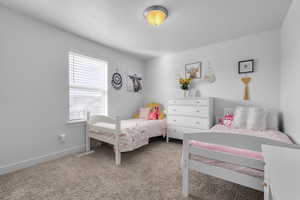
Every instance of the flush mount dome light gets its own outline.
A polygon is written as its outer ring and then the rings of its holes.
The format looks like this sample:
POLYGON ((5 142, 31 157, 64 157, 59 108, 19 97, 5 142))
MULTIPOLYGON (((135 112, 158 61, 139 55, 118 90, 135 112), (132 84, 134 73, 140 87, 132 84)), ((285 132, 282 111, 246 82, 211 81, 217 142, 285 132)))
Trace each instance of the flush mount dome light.
POLYGON ((145 18, 149 24, 153 25, 154 26, 158 26, 162 24, 168 16, 168 11, 165 7, 157 5, 153 5, 155 6, 151 6, 145 9, 144 14, 145 18))

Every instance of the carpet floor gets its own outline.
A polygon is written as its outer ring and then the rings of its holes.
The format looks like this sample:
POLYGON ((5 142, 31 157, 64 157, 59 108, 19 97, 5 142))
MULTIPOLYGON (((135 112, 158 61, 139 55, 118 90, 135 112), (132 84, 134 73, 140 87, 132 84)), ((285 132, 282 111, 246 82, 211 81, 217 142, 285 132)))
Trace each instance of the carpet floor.
POLYGON ((175 142, 166 143, 162 141, 153 141, 148 145, 132 152, 122 154, 122 165, 118 167, 114 165, 114 156, 112 146, 104 145, 99 148, 96 153, 86 156, 80 158, 73 155, 65 157, 5 175, 0 176, 0 199, 3 200, 178 200, 192 200, 196 199, 203 200, 263 200, 263 193, 218 179, 195 172, 190 173, 190 197, 184 199, 181 195, 181 183, 180 162, 182 145, 175 142))

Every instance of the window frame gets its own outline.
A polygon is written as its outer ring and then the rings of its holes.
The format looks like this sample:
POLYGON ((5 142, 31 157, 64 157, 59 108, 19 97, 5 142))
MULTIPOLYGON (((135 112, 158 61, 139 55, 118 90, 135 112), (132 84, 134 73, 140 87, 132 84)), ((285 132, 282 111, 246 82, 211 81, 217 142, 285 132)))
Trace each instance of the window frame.
MULTIPOLYGON (((86 122, 86 118, 84 119, 71 119, 70 117, 71 115, 70 114, 71 108, 70 110, 71 104, 71 100, 70 89, 72 88, 70 82, 70 66, 71 68, 70 57, 71 55, 75 55, 96 61, 102 62, 105 63, 105 71, 104 73, 105 79, 104 83, 105 81, 104 91, 103 91, 105 96, 104 101, 104 115, 108 116, 108 62, 107 60, 103 60, 95 57, 88 56, 82 53, 78 53, 78 52, 73 50, 69 50, 67 56, 67 64, 68 68, 67 72, 68 76, 67 82, 68 80, 68 105, 67 124, 71 124, 82 123, 86 122)), ((92 89, 92 88, 93 87, 89 88, 92 89)), ((72 87, 75 88, 77 87, 72 87)))

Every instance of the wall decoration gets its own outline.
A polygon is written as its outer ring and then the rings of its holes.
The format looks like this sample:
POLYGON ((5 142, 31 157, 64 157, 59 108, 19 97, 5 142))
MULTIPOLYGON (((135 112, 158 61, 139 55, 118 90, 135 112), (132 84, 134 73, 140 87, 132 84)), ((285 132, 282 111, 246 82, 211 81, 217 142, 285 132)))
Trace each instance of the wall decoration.
POLYGON ((216 80, 216 78, 213 68, 209 67, 208 68, 205 74, 204 75, 203 80, 204 80, 210 83, 214 83, 216 80))
POLYGON ((202 63, 200 62, 196 62, 194 63, 186 64, 185 67, 185 74, 186 78, 196 79, 200 79, 202 75, 202 63))
POLYGON ((138 74, 128 73, 127 77, 126 81, 127 79, 127 91, 132 92, 133 92, 137 93, 142 92, 143 88, 142 83, 142 77, 137 75, 138 74))
POLYGON ((254 71, 254 60, 252 59, 250 60, 240 61, 238 64, 238 73, 240 74, 249 73, 253 73, 254 71))
POLYGON ((248 88, 249 83, 251 80, 251 78, 249 77, 243 77, 245 78, 241 78, 241 80, 244 84, 245 86, 244 91, 244 95, 243 99, 245 100, 249 100, 250 99, 249 94, 249 86, 248 88))
POLYGON ((113 88, 117 90, 120 90, 121 89, 123 84, 122 81, 122 77, 120 73, 116 72, 112 75, 112 78, 111 83, 113 88))

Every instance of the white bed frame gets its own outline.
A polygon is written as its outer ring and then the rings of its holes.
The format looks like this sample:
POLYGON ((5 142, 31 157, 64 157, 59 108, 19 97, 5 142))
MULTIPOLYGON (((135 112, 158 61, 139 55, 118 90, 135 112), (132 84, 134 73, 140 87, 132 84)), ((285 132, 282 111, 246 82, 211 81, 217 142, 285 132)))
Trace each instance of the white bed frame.
POLYGON ((116 117, 116 119, 111 118, 107 116, 101 115, 95 115, 91 116, 89 112, 87 115, 86 136, 86 154, 93 153, 90 149, 90 139, 92 138, 101 142, 103 142, 108 143, 113 145, 115 153, 115 161, 116 165, 120 165, 121 163, 121 153, 119 148, 119 144, 121 131, 121 124, 120 117, 116 117), (110 129, 103 127, 98 127, 99 130, 108 133, 114 134, 116 136, 112 139, 110 139, 100 134, 94 133, 95 132, 90 132, 89 129, 90 125, 92 125, 100 122, 107 123, 111 124, 115 126, 115 129, 110 129))
POLYGON ((299 149, 300 147, 295 145, 283 143, 281 142, 259 137, 224 133, 215 133, 203 132, 201 133, 184 134, 183 147, 183 156, 182 179, 182 190, 183 196, 187 197, 189 193, 189 171, 192 170, 199 172, 235 183, 257 190, 265 192, 265 199, 268 199, 269 193, 269 187, 267 178, 262 179, 223 168, 205 164, 199 161, 191 160, 190 156, 193 154, 215 160, 226 162, 264 171, 264 161, 252 159, 231 154, 207 150, 194 147, 190 144, 191 140, 220 145, 237 148, 261 152, 262 150, 262 144, 286 147, 299 149))

